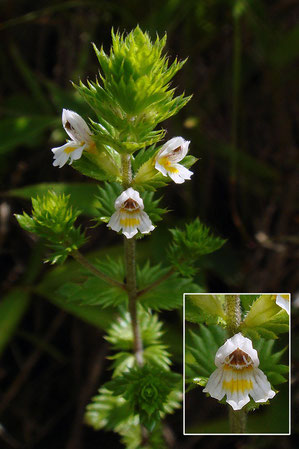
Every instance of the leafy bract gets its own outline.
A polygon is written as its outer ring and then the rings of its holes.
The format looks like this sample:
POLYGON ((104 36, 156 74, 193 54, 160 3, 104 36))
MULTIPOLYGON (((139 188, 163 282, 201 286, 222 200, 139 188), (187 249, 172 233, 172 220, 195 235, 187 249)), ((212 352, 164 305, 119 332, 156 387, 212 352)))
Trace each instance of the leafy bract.
POLYGON ((32 199, 32 217, 24 212, 23 215, 15 215, 21 227, 27 231, 34 233, 46 241, 48 245, 53 251, 47 261, 54 263, 63 263, 70 254, 75 251, 85 243, 85 236, 81 231, 80 226, 76 228, 74 224, 80 212, 72 207, 70 203, 70 196, 49 191, 48 193, 43 196, 32 199))
POLYGON ((250 338, 258 338, 259 336, 270 339, 274 339, 277 338, 277 334, 289 331, 289 317, 286 311, 281 309, 276 303, 276 295, 266 294, 261 295, 253 302, 251 307, 240 327, 241 331, 250 338))
POLYGON ((196 294, 192 295, 186 295, 185 300, 185 316, 187 320, 193 322, 197 323, 216 324, 225 323, 226 317, 222 299, 220 295, 196 294))
POLYGON ((181 230, 177 228, 171 230, 173 240, 170 246, 168 254, 169 259, 175 268, 184 276, 193 276, 195 273, 194 264, 200 256, 214 252, 223 246, 226 240, 220 238, 212 235, 209 228, 200 222, 198 218, 192 222, 185 225, 185 229, 181 230))
POLYGON ((95 82, 89 81, 85 85, 81 82, 76 88, 95 111, 99 122, 93 126, 99 144, 106 145, 121 153, 126 152, 133 153, 137 150, 158 142, 165 135, 163 130, 154 130, 158 124, 176 113, 191 99, 182 95, 174 97, 174 89, 170 89, 170 81, 183 64, 175 60, 170 66, 168 59, 162 53, 166 40, 165 36, 152 42, 148 34, 143 32, 138 26, 126 36, 112 31, 112 47, 109 55, 104 52, 103 47, 99 50, 94 46, 101 70, 99 78, 95 82))
MULTIPOLYGON (((77 170, 86 176, 95 179, 99 181, 117 181, 121 182, 121 168, 120 157, 118 153, 107 145, 101 145, 100 143, 95 147, 93 152, 83 152, 83 153, 80 159, 73 162, 72 166, 77 170)), ((94 140, 96 141, 96 136, 94 136, 94 140)))
POLYGON ((161 418, 161 413, 165 412, 165 406, 168 402, 168 398, 171 393, 179 384, 181 376, 175 373, 161 369, 156 366, 147 363, 141 367, 136 366, 104 385, 109 390, 116 396, 120 396, 126 399, 133 413, 139 416, 140 422, 150 431, 152 431, 161 418))

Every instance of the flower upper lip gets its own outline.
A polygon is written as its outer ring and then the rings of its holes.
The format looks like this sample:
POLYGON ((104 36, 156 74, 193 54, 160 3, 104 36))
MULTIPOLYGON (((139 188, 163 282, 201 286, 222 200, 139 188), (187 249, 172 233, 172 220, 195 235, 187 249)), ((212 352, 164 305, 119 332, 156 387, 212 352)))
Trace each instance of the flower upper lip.
POLYGON ((54 154, 54 161, 52 165, 62 167, 70 160, 70 163, 81 158, 83 151, 89 148, 91 148, 94 143, 91 137, 91 132, 88 126, 82 117, 78 114, 76 112, 65 109, 63 109, 62 116, 62 122, 64 128, 71 140, 67 140, 67 143, 59 147, 51 149, 54 154))

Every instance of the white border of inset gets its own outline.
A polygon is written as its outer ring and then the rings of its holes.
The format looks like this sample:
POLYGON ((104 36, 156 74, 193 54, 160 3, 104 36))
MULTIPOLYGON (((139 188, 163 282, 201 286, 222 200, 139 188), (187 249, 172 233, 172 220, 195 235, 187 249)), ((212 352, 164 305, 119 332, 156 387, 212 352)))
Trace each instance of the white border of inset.
POLYGON ((291 293, 284 293, 280 292, 276 293, 269 292, 263 293, 232 293, 228 292, 214 293, 209 292, 203 293, 187 293, 187 292, 183 294, 183 436, 194 436, 198 435, 209 436, 269 436, 286 436, 291 435, 291 293), (290 298, 289 330, 289 395, 289 433, 186 433, 185 424, 185 329, 185 295, 211 295, 261 295, 265 294, 276 295, 284 295, 288 294, 290 298))

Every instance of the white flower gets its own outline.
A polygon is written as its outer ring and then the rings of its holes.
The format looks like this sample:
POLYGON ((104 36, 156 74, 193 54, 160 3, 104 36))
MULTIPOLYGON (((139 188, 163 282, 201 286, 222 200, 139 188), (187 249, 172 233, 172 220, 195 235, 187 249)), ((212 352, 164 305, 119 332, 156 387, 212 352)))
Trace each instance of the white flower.
POLYGON ((161 149, 158 153, 155 160, 155 168, 159 171, 165 176, 169 175, 168 176, 173 179, 174 182, 180 184, 186 180, 190 179, 193 173, 182 165, 178 163, 187 155, 188 149, 190 142, 185 140, 181 137, 174 137, 168 141, 163 145, 161 149))
POLYGON ((276 297, 276 304, 282 308, 289 314, 290 314, 290 295, 288 294, 278 294, 276 297))
POLYGON ((144 234, 151 232, 155 228, 146 212, 144 212, 144 206, 143 201, 138 192, 130 187, 117 198, 115 202, 115 206, 116 212, 111 217, 107 226, 118 233, 122 228, 122 233, 129 239, 133 237, 139 231, 144 234))
POLYGON ((220 400, 226 395, 226 402, 235 410, 240 410, 250 401, 249 394, 255 402, 265 402, 269 399, 274 397, 275 393, 271 388, 271 386, 264 373, 258 368, 259 362, 257 351, 253 348, 251 340, 238 333, 224 343, 218 350, 215 357, 215 364, 217 368, 211 375, 205 388, 203 391, 209 393, 211 397, 220 400))
POLYGON ((51 149, 54 154, 54 160, 53 165, 56 166, 63 167, 70 158, 70 165, 74 160, 78 160, 82 155, 83 150, 93 146, 94 144, 91 138, 91 132, 88 126, 81 116, 75 112, 63 108, 62 116, 62 120, 63 126, 65 130, 71 139, 65 144, 60 147, 55 148, 51 149))

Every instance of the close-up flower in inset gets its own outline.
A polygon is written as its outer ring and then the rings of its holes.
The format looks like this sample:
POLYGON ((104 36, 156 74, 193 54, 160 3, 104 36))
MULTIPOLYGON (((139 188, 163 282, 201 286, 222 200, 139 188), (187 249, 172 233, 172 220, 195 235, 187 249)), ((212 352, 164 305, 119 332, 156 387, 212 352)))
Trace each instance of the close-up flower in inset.
POLYGON ((288 294, 278 294, 276 297, 276 304, 283 309, 289 314, 290 314, 290 295, 288 294))
POLYGON ((185 167, 178 163, 184 159, 188 152, 190 141, 187 141, 181 137, 174 137, 168 141, 163 145, 161 149, 158 153, 155 160, 155 168, 159 171, 165 176, 169 176, 176 183, 181 184, 186 180, 190 179, 193 173, 185 167))
POLYGON ((137 191, 130 187, 117 198, 115 202, 115 206, 116 212, 111 217, 107 226, 118 233, 122 228, 122 233, 129 239, 138 233, 138 229, 143 234, 149 233, 155 228, 146 212, 144 212, 144 205, 142 199, 137 191))
POLYGON ((226 395, 226 402, 235 410, 240 410, 250 401, 249 394, 255 402, 262 403, 274 397, 275 393, 271 388, 271 386, 265 374, 258 368, 259 362, 257 351, 253 348, 251 340, 238 333, 226 341, 218 350, 215 357, 215 364, 217 368, 211 375, 205 388, 203 391, 209 393, 211 397, 220 400, 226 395))
POLYGON ((62 120, 63 126, 65 130, 71 139, 67 141, 67 143, 59 147, 51 149, 54 154, 54 158, 53 165, 56 166, 63 167, 70 158, 70 164, 75 160, 77 160, 81 158, 83 150, 87 149, 95 145, 91 137, 92 134, 88 126, 82 117, 78 114, 76 112, 65 109, 63 109, 62 116, 62 120))

